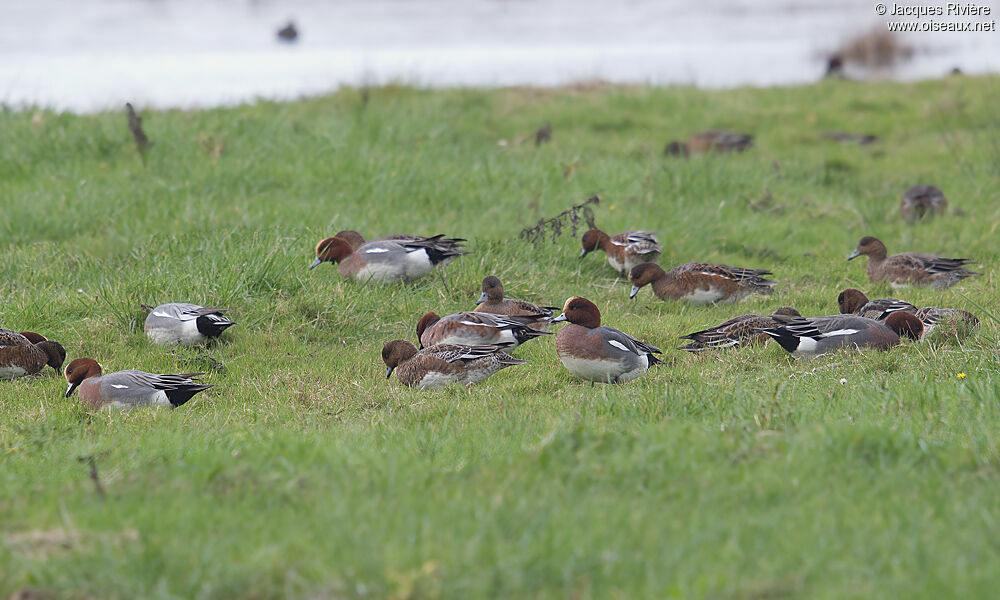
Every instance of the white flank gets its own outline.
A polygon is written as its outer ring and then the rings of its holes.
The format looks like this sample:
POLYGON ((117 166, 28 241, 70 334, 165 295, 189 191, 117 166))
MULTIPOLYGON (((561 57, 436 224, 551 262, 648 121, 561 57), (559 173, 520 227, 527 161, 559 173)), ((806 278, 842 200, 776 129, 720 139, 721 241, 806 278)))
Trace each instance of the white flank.
POLYGON ((798 345, 794 351, 791 354, 796 357, 809 356, 813 356, 818 345, 818 343, 816 339, 809 337, 800 337, 798 345))
POLYGON ((640 366, 630 371, 624 371, 624 367, 621 361, 581 359, 561 354, 560 360, 569 372, 579 378, 590 381, 610 383, 611 381, 626 382, 641 376, 648 368, 648 359, 645 355, 639 356, 640 366))
POLYGON ((908 282, 890 282, 891 287, 894 289, 903 289, 908 287, 908 282))
POLYGON ((14 379, 25 375, 27 371, 23 368, 15 365, 9 365, 4 367, 0 367, 0 379, 14 379))
POLYGON ((407 276, 412 279, 424 276, 431 272, 434 267, 425 249, 418 249, 407 253, 405 257, 406 264, 405 268, 407 276))
POLYGON ((610 265, 617 271, 624 271, 625 265, 617 260, 609 254, 607 258, 610 265))
POLYGON ((710 286, 707 290, 702 288, 696 290, 690 294, 682 297, 682 299, 693 303, 708 303, 715 302, 722 298, 723 294, 717 290, 714 286, 710 286))
POLYGON ((377 262, 368 264, 359 271, 354 279, 364 282, 370 280, 380 283, 390 283, 402 279, 405 273, 401 265, 390 263, 382 263, 377 262))
POLYGON ((155 343, 161 345, 172 345, 176 344, 189 345, 204 343, 208 339, 197 330, 197 323, 195 319, 181 320, 170 318, 168 322, 147 324, 146 329, 147 336, 155 343))

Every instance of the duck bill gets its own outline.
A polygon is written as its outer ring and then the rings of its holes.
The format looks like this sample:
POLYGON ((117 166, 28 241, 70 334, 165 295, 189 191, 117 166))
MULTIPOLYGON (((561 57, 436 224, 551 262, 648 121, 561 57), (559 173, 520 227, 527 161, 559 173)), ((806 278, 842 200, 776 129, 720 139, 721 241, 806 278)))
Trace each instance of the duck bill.
POLYGON ((634 299, 640 290, 640 286, 637 286, 633 285, 630 292, 629 297, 630 299, 634 299))
POLYGON ((486 292, 483 292, 478 300, 477 299, 476 305, 479 305, 487 301, 488 299, 486 292))
POLYGON ((561 314, 551 320, 551 323, 564 322, 568 320, 565 314, 566 313, 561 313, 561 314))
POLYGON ((318 266, 323 261, 318 257, 316 257, 312 262, 309 267, 309 270, 311 270, 318 266))
POLYGON ((585 248, 581 250, 581 252, 578 258, 582 258, 586 256, 589 252, 590 251, 585 248))
POLYGON ((386 377, 387 379, 390 378, 392 373, 394 369, 394 367, 387 367, 386 372, 386 377))
POLYGON ((66 398, 70 397, 74 390, 80 385, 78 381, 74 383, 70 383, 65 393, 66 398))
POLYGON ((847 262, 854 259, 861 255, 860 251, 856 250, 847 258, 847 262))

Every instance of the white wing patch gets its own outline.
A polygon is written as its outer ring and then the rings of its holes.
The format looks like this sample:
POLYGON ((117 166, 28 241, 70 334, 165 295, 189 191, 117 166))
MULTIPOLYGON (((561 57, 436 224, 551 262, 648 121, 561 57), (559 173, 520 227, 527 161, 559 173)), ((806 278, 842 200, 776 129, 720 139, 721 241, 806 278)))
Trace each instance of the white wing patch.
POLYGON ((627 347, 623 344, 615 340, 609 340, 609 344, 621 350, 632 353, 633 351, 627 347))
POLYGON ((155 311, 151 314, 154 316, 164 318, 176 318, 175 316, 162 312, 155 311))
POLYGON ((485 324, 480 322, 476 322, 468 321, 463 320, 463 321, 458 322, 463 325, 478 326, 484 326, 485 324))
POLYGON ((857 333, 860 330, 852 329, 841 329, 832 331, 823 334, 823 338, 824 337, 845 336, 857 333))
POLYGON ((112 387, 116 389, 128 389, 128 386, 125 385, 111 384, 111 388, 112 387))
POLYGON ((373 254, 378 253, 385 253, 390 252, 390 249, 377 247, 376 248, 372 248, 368 249, 365 250, 365 253, 369 253, 373 254))

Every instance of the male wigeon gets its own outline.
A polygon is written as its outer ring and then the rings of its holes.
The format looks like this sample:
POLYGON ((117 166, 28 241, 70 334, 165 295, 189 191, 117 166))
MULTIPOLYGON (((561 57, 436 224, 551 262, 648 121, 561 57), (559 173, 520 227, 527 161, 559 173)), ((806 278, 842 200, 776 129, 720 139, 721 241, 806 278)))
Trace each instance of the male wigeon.
POLYGON ((622 275, 626 275, 635 265, 646 262, 656 263, 661 255, 661 247, 654 234, 647 231, 628 231, 611 236, 598 229, 591 229, 584 233, 581 240, 582 244, 581 258, 593 251, 600 249, 606 253, 608 263, 622 275))
POLYGON ((423 389, 438 387, 450 384, 465 384, 470 385, 484 380, 504 368, 515 365, 524 364, 528 361, 512 357, 502 351, 511 345, 502 344, 475 346, 446 344, 435 345, 419 350, 410 342, 405 340, 393 340, 383 345, 382 358, 387 367, 386 375, 387 379, 395 371, 400 382, 408 386, 423 389))
POLYGON ((92 410, 109 409, 127 409, 144 406, 164 406, 173 408, 184 404, 196 394, 213 386, 201 384, 191 379, 204 373, 168 374, 155 374, 134 370, 127 370, 110 373, 102 376, 102 370, 97 361, 92 358, 80 358, 71 362, 66 368, 65 375, 69 385, 65 394, 67 398, 79 387, 79 398, 85 406, 92 410))
POLYGON ((840 315, 795 319, 788 320, 771 328, 761 330, 772 338, 795 358, 817 356, 831 352, 843 347, 871 348, 885 350, 900 343, 900 336, 904 335, 915 341, 920 340, 923 330, 923 325, 917 317, 904 311, 892 312, 883 322, 855 315, 840 315))
POLYGON ((166 303, 153 308, 145 318, 144 329, 147 335, 155 344, 166 345, 180 344, 185 345, 202 344, 219 337, 227 328, 237 324, 224 315, 229 309, 209 308, 189 303, 166 303))
POLYGON ((877 320, 883 320, 892 312, 900 310, 911 313, 917 313, 917 308, 910 303, 900 299, 886 298, 871 300, 861 291, 855 288, 847 288, 838 295, 838 306, 841 314, 853 314, 877 320))
POLYGON ((633 299, 643 286, 651 283, 654 294, 661 299, 668 299, 682 300, 694 303, 723 303, 737 301, 752 293, 771 294, 776 282, 762 277, 771 274, 770 270, 735 267, 726 265, 702 263, 688 263, 667 271, 652 263, 644 263, 633 268, 629 275, 632 288, 629 297, 633 299))
POLYGON ((19 377, 38 373, 47 365, 52 367, 59 374, 66 355, 65 349, 57 342, 48 340, 36 333, 30 332, 23 334, 7 329, 0 328, 0 379, 14 379, 19 377))
POLYGON ((776 318, 801 318, 801 314, 793 308, 787 307, 781 307, 775 311, 771 317, 749 313, 734 317, 716 326, 682 336, 681 339, 687 339, 692 341, 678 349, 692 352, 765 343, 770 337, 762 332, 763 329, 774 327, 780 323, 776 318))
POLYGON ((899 209, 900 217, 911 223, 923 218, 944 214, 948 206, 948 202, 941 189, 932 185, 917 185, 909 188, 905 191, 900 203, 899 209))
POLYGON ((409 240, 368 242, 355 249, 348 241, 335 236, 319 241, 315 250, 316 257, 309 269, 313 268, 325 261, 339 263, 338 271, 342 276, 363 281, 371 280, 381 283, 408 282, 428 274, 437 266, 445 266, 456 257, 468 253, 452 243, 440 243, 441 236, 409 240))
POLYGON ((856 249, 847 259, 851 260, 862 255, 868 256, 867 276, 872 283, 887 281, 895 288, 908 286, 908 284, 927 285, 933 288, 947 288, 967 277, 983 274, 965 269, 964 265, 974 262, 969 259, 944 258, 935 255, 911 252, 903 253, 887 256, 887 250, 883 242, 873 236, 865 236, 859 241, 856 249))
POLYGON ((572 297, 566 300, 562 313, 552 322, 569 321, 556 335, 556 347, 559 358, 568 371, 576 377, 593 382, 624 383, 642 376, 650 366, 662 362, 653 354, 662 352, 658 348, 640 341, 616 329, 601 325, 601 313, 594 303, 582 297, 572 297))
POLYGON ((696 134, 686 141, 675 140, 668 143, 665 148, 665 154, 676 156, 688 156, 693 153, 720 152, 742 152, 749 148, 753 147, 753 137, 749 134, 727 131, 709 131, 696 134))
POLYGON ((428 312, 417 322, 416 333, 422 348, 442 344, 478 346, 508 343, 513 347, 539 336, 552 334, 534 329, 527 324, 537 320, 540 315, 516 316, 509 316, 479 312, 462 312, 440 317, 435 312, 428 312))
MULTIPOLYGON (((442 235, 430 237, 408 234, 395 234, 377 238, 371 241, 393 241, 398 243, 405 242, 418 242, 430 240, 434 241, 437 245, 457 250, 461 250, 463 245, 467 240, 463 238, 447 238, 442 235)), ((354 230, 342 230, 336 233, 334 237, 338 237, 348 242, 352 248, 357 249, 366 243, 365 238, 358 232, 354 230)))
POLYGON ((549 327, 554 309, 550 307, 541 307, 527 301, 513 298, 505 298, 502 282, 495 276, 488 276, 482 280, 482 293, 477 302, 477 306, 473 311, 508 316, 530 316, 535 318, 526 324, 536 330, 545 331, 549 327))
POLYGON ((924 338, 930 335, 933 330, 941 323, 950 323, 955 326, 954 330, 956 334, 977 329, 979 325, 979 319, 969 311, 952 308, 924 307, 917 310, 915 315, 924 324, 924 338))

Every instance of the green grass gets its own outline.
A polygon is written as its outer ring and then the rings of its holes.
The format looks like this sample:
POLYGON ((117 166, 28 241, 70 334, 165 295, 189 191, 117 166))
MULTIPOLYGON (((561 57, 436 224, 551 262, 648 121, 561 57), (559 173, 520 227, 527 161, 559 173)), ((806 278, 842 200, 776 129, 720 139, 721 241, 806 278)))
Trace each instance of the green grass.
POLYGON ((997 313, 1000 207, 1000 123, 994 108, 1000 79, 960 77, 908 85, 832 82, 806 87, 705 92, 692 89, 577 88, 558 90, 428 91, 394 87, 372 89, 366 105, 357 90, 293 103, 142 114, 154 145, 144 165, 135 154, 123 116, 0 111, 0 324, 61 340, 71 357, 94 356, 107 370, 190 371, 225 363, 203 378, 215 386, 179 410, 88 415, 53 374, 0 384, 0 598, 24 587, 44 588, 61 598, 990 598, 1000 586, 998 323, 976 305, 997 313), (572 294, 595 300, 607 323, 663 348, 665 364, 627 386, 594 386, 571 378, 558 361, 551 338, 534 341, 516 352, 531 363, 505 370, 479 386, 420 393, 385 379, 379 350, 386 339, 409 337, 420 314, 470 309, 487 274, 501 276, 509 295, 557 306, 572 294), (894 293, 866 282, 863 261, 844 262, 862 235, 877 235, 894 251, 917 250, 978 259, 985 274, 950 290, 911 289, 894 294, 921 305, 968 307, 984 320, 981 329, 960 342, 947 336, 883 353, 849 353, 797 363, 776 345, 696 356, 677 351, 678 336, 740 313, 793 305, 807 315, 835 313, 838 290, 854 285, 879 298, 894 293), (600 254, 578 260, 579 242, 568 234, 535 247, 517 239, 519 230, 598 193, 597 223, 610 233, 636 227, 659 230, 666 267, 696 259, 772 269, 780 283, 773 297, 752 297, 738 306, 698 307, 656 300, 646 288, 633 303, 600 254), (408 287, 374 287, 343 280, 327 265, 307 272, 316 241, 344 227, 372 236, 402 232, 467 236, 473 253, 448 266, 450 294, 435 277, 408 287), (141 304, 170 300, 229 306, 239 325, 208 350, 156 348, 143 336, 141 304), (661 154, 666 141, 713 127, 754 132, 758 147, 740 156, 669 159, 661 154), (944 218, 910 227, 895 215, 899 196, 916 182, 944 188, 954 210, 944 218), (873 146, 839 146, 818 136, 827 129, 876 133, 882 140, 873 146), (554 142, 500 147, 546 122, 553 123, 554 142), (104 498, 89 477, 86 456, 95 457, 104 498), (767 211, 751 206, 769 191, 774 200, 767 211), (198 139, 225 146, 217 160, 198 139))

